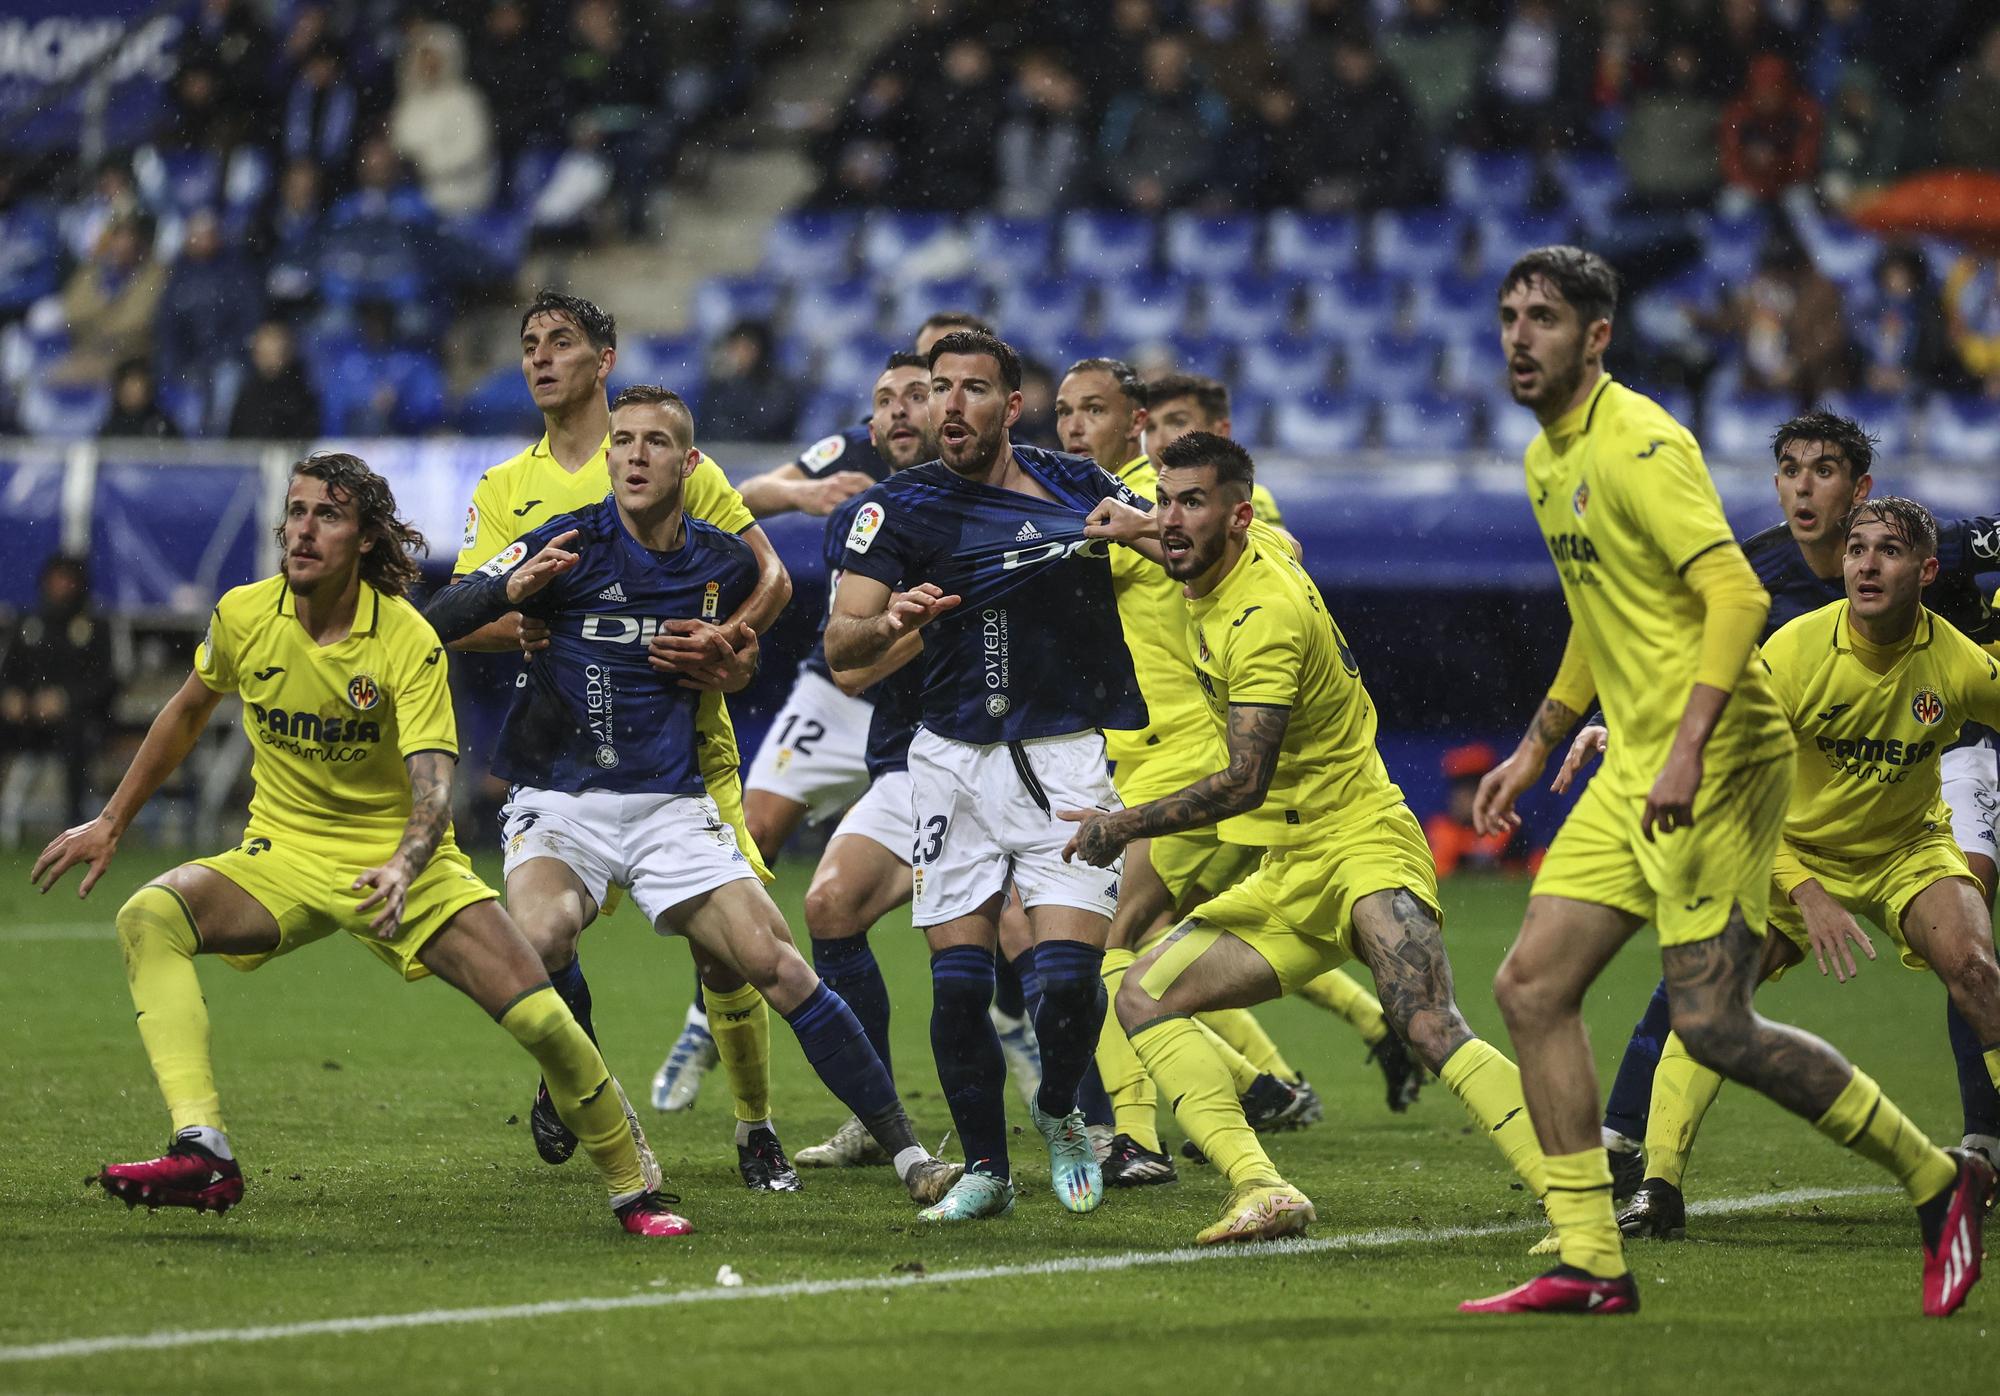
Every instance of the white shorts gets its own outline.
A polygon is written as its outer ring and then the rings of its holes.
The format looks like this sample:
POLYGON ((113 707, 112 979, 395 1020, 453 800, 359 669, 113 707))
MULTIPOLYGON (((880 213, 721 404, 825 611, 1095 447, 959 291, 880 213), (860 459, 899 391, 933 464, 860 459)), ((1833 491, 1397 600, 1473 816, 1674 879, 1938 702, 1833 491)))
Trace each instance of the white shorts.
POLYGON ((852 804, 870 785, 864 759, 873 704, 847 694, 813 670, 801 669, 786 703, 764 737, 745 782, 745 791, 764 791, 808 807, 807 821, 820 822, 852 804))
POLYGON ((1107 773, 1103 737, 1095 731, 1010 743, 979 746, 944 738, 920 728, 909 750, 909 769, 913 791, 913 922, 918 927, 934 926, 974 911, 1013 881, 1026 908, 1046 904, 1076 907, 1109 917, 1115 909, 1122 864, 1100 869, 1080 861, 1065 864, 1060 854, 1077 826, 1055 816, 1062 809, 1122 809, 1107 773))
POLYGON ((597 791, 566 793, 516 786, 502 811, 505 874, 533 858, 550 857, 567 865, 602 909, 611 886, 626 887, 640 912, 664 935, 660 917, 677 905, 733 881, 759 879, 708 795, 623 794, 597 791))
POLYGON ((833 837, 860 836, 876 842, 905 862, 910 861, 914 826, 912 807, 912 782, 907 770, 884 772, 847 811, 836 828, 833 837))
POLYGON ((1950 809, 1954 838, 1962 851, 2000 860, 2000 853, 1996 853, 1996 833, 2000 831, 2000 766, 1996 766, 1996 750, 1984 740, 1978 744, 1948 750, 1939 756, 1943 797, 1950 809))

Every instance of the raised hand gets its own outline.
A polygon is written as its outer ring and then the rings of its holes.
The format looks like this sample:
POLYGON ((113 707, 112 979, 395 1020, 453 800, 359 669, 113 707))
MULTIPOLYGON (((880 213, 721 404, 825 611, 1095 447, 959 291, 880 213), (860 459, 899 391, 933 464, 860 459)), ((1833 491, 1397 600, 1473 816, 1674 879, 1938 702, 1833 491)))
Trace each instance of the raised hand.
POLYGON ((517 604, 538 592, 556 577, 574 567, 579 562, 579 554, 566 548, 579 536, 579 530, 570 530, 551 540, 541 551, 508 574, 505 585, 507 600, 517 604))

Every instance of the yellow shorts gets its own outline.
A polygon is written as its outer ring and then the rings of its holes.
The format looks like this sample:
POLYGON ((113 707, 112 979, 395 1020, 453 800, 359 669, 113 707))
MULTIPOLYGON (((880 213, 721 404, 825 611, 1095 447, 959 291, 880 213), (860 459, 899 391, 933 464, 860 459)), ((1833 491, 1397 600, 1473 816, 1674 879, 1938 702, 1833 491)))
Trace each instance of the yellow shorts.
POLYGON ((1722 933, 1733 907, 1741 907, 1746 925, 1755 931, 1767 923, 1771 899, 1772 869, 1791 788, 1794 757, 1787 755, 1752 766, 1706 773, 1696 797, 1693 826, 1645 839, 1640 830, 1646 795, 1617 794, 1601 776, 1589 784, 1554 838, 1531 888, 1531 895, 1561 897, 1617 908, 1655 924, 1661 946, 1695 943, 1722 933))
MULTIPOLYGON (((1954 834, 1947 830, 1923 838, 1896 852, 1867 859, 1849 860, 1799 854, 1799 860, 1827 892, 1852 913, 1872 921, 1895 941, 1903 965, 1915 970, 1928 970, 1928 963, 1910 949, 1902 928, 1903 915, 1910 902, 1928 887, 1948 878, 1974 880, 1954 834)), ((1773 886, 1769 922, 1808 955, 1812 952, 1801 914, 1782 888, 1773 886)))
POLYGON ((196 860, 194 865, 212 869, 249 893, 278 923, 281 943, 271 951, 245 955, 226 954, 218 957, 239 970, 252 971, 272 959, 338 932, 346 932, 411 981, 431 974, 418 958, 419 950, 464 908, 496 897, 453 842, 442 845, 408 891, 399 933, 393 940, 378 940, 367 927, 377 910, 361 913, 356 909, 369 892, 352 890, 353 879, 373 864, 341 861, 286 834, 264 835, 251 828, 240 846, 215 856, 196 860))
POLYGON ((1435 867, 1423 831, 1407 807, 1399 805, 1381 819, 1334 832, 1314 843, 1269 849, 1251 874, 1197 909, 1189 920, 1193 927, 1156 960, 1141 984, 1155 999, 1225 931, 1247 943, 1270 964, 1286 994, 1353 957, 1353 906, 1361 897, 1398 888, 1408 891, 1441 917, 1435 867))
MULTIPOLYGON (((1194 889, 1216 892, 1241 880, 1255 865, 1262 851, 1223 841, 1213 826, 1150 839, 1150 861, 1176 903, 1194 889)), ((1162 752, 1118 761, 1112 771, 1113 786, 1128 809, 1176 793, 1218 768, 1214 766, 1162 752)))

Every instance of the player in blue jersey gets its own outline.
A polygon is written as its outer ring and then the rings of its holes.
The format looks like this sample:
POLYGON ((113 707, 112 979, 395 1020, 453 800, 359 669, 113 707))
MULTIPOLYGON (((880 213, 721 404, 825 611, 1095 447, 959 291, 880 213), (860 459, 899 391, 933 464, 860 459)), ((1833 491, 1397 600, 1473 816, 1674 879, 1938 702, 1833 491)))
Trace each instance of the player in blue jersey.
MULTIPOLYGON (((1742 550, 1773 600, 1765 635, 1844 596, 1842 572, 1846 518, 1871 492, 1875 440, 1854 420, 1826 411, 1812 411, 1781 424, 1773 437, 1778 501, 1786 520, 1745 540, 1742 550)), ((1683 1233, 1686 1218, 1679 1176, 1649 1176, 1641 1143, 1647 1131, 1654 1080, 1670 1027, 1663 983, 1632 1032, 1607 1103, 1603 1131, 1619 1199, 1631 1198, 1619 1221, 1627 1235, 1665 1237, 1683 1233)), ((1937 579, 1925 589, 1925 605, 1981 645, 2000 640, 2000 623, 1977 579, 2000 566, 2000 518, 1974 517, 1939 523, 1937 579)), ((1944 797, 1952 813, 1953 833, 1989 904, 1994 897, 1996 809, 2000 809, 2000 778, 1991 731, 1969 723, 1961 738, 1939 758, 1944 797)), ((1986 1067, 1982 1040, 1947 999, 1947 1025, 1958 1074, 1964 1120, 1962 1144, 2000 1163, 2000 1097, 1986 1067)), ((1566 792, 1580 768, 1603 748, 1605 729, 1595 723, 1579 734, 1556 779, 1556 790, 1566 792)), ((1856 968, 1845 943, 1829 947, 1820 967, 1845 980, 1856 968)))
POLYGON ((942 459, 901 473, 875 488, 851 525, 825 643, 836 670, 867 668, 916 631, 923 635, 921 721, 908 756, 914 803, 913 900, 933 955, 933 1049, 969 1166, 965 1176, 925 1218, 957 1221, 1004 1213, 1014 1200, 1000 1091, 1005 1069, 987 1010, 993 995, 998 918, 1010 876, 1028 910, 1042 995, 1035 1019, 1044 1076, 1030 1114, 1048 1144, 1056 1196, 1072 1211, 1090 1211, 1102 1200, 1102 1175, 1075 1099, 1100 1031, 1105 1006, 1098 976, 1120 871, 1074 867, 1061 859, 1068 832, 1053 811, 1063 807, 1119 807, 1106 773, 1102 728, 1143 726, 1146 717, 1120 627, 1105 543, 1084 537, 1084 518, 1106 498, 1137 500, 1090 460, 1012 444, 1008 432, 1021 411, 1019 357, 994 337, 962 330, 941 338, 930 352, 932 419, 942 459))
MULTIPOLYGON (((634 387, 613 403, 608 463, 611 497, 541 525, 431 603, 429 616, 448 640, 515 610, 546 622, 551 643, 525 675, 506 720, 493 770, 514 785, 505 815, 508 898, 544 922, 566 916, 580 935, 614 886, 624 888, 659 933, 686 935, 710 984, 746 983, 791 1022, 807 1057, 831 1090, 867 1124, 917 1201, 936 1202, 958 1173, 919 1147, 887 1073, 847 1003, 819 981, 792 944, 789 930, 708 794, 699 765, 698 682, 655 671, 646 645, 651 634, 674 621, 726 617, 756 585, 756 562, 746 544, 682 512, 682 483, 699 462, 691 413, 678 396, 662 388, 634 387)), ((777 1149, 766 1124, 752 1129, 747 1148, 777 1149)))

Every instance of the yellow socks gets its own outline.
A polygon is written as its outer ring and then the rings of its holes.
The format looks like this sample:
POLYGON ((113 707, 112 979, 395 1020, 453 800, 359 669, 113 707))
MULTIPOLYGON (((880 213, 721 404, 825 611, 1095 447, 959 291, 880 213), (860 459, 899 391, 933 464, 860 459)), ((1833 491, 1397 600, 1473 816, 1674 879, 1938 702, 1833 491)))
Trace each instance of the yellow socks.
POLYGON ((1296 1083, 1300 1078, 1257 1019, 1248 1009, 1235 1008, 1201 1012, 1198 1016, 1199 1020, 1260 1073, 1268 1073, 1288 1083, 1296 1083))
POLYGON ((601 1173, 616 1205, 647 1190, 637 1145, 626 1116, 623 1097, 597 1049, 552 986, 545 985, 520 997, 498 1021, 537 1061, 557 1112, 601 1173))
MULTIPOLYGON (((1113 1008, 1107 1010, 1096 1051, 1096 1060, 1105 1090, 1112 1101, 1115 1132, 1129 1136, 1136 1144, 1154 1153, 1163 1152, 1157 1126, 1157 1092, 1151 1078, 1127 1038, 1113 1008)), ((1114 1006, 1127 969, 1137 959, 1134 951, 1127 949, 1106 949, 1100 973, 1106 990, 1108 1004, 1114 1006)))
POLYGON ((1990 1077, 1996 1088, 2000 1088, 2000 1047, 1984 1049, 1983 1058, 1990 1077))
POLYGON ((1553 1184, 1524 1101, 1518 1068, 1485 1040, 1474 1038, 1461 1045, 1441 1066, 1440 1079, 1483 1126, 1512 1167, 1536 1196, 1541 1198, 1553 1184))
POLYGON ((1704 1116, 1723 1084, 1721 1076, 1691 1059, 1677 1033, 1668 1034, 1654 1077, 1645 1142, 1646 1176, 1660 1178, 1676 1187, 1681 1186, 1692 1145, 1704 1116))
POLYGON ((1627 1272, 1612 1202, 1612 1182, 1606 1150, 1602 1146, 1573 1154, 1546 1156, 1547 1191, 1544 1200, 1549 1219, 1558 1233, 1560 1263, 1578 1268, 1600 1279, 1613 1279, 1627 1272))
POLYGON ((1256 1066, 1219 1035, 1204 1021, 1205 1015, 1200 1015, 1193 1020, 1216 1059, 1224 1066, 1239 1097, 1248 1092, 1260 1074, 1256 1066))
POLYGON ((1818 1131, 1892 1173, 1905 1188, 1914 1204, 1921 1206, 1955 1183, 1958 1170, 1952 1159, 1915 1128, 1872 1079, 1856 1067, 1849 1083, 1822 1117, 1813 1123, 1818 1131))
POLYGON ((1327 971, 1297 990, 1298 996, 1328 1010, 1348 1022, 1368 1045, 1373 1046, 1387 1036, 1388 1028, 1379 1000, 1355 979, 1344 971, 1336 969, 1327 971))
POLYGON ((1132 1046, 1173 1107, 1175 1115, 1192 1140, 1228 1178, 1232 1188, 1254 1180, 1276 1181, 1281 1177, 1246 1121, 1229 1073, 1214 1051, 1212 1037, 1184 1014, 1155 1019, 1130 1037, 1132 1046))
POLYGON ((735 991, 723 992, 704 986, 711 1032, 734 1099, 735 1118, 744 1123, 761 1124, 770 1116, 770 1032, 768 1007, 755 989, 747 983, 735 991))
POLYGON ((163 886, 150 885, 137 891, 118 912, 115 924, 141 1037, 176 1132, 197 1126, 225 1130, 211 1064, 209 1017, 193 961, 199 945, 197 929, 182 897, 163 886))

